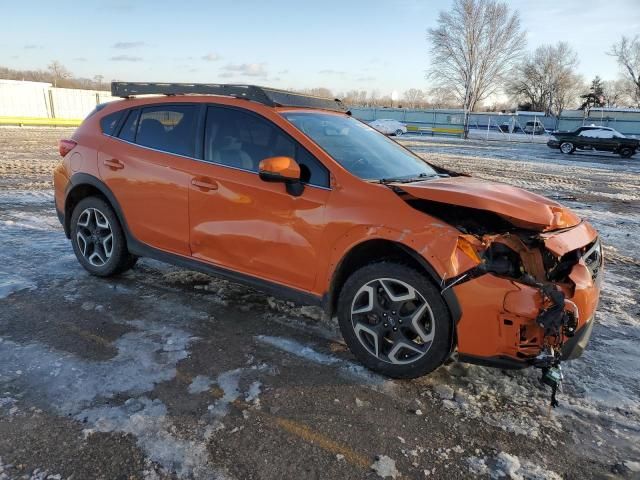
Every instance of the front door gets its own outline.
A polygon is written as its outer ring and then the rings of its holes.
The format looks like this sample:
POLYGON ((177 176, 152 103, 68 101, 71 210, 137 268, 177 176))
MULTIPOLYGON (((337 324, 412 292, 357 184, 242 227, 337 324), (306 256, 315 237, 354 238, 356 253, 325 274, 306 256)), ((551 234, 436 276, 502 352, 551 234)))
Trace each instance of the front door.
POLYGON ((250 112, 228 107, 210 106, 207 111, 204 140, 204 162, 194 162, 189 195, 189 215, 191 234, 191 250, 193 256, 219 266, 291 287, 308 291, 313 288, 323 248, 323 229, 325 205, 330 194, 328 170, 297 142, 269 120, 250 112), (263 182, 258 175, 259 160, 278 155, 294 157, 301 166, 302 176, 306 186, 302 195, 295 197, 286 192, 284 184, 263 182))

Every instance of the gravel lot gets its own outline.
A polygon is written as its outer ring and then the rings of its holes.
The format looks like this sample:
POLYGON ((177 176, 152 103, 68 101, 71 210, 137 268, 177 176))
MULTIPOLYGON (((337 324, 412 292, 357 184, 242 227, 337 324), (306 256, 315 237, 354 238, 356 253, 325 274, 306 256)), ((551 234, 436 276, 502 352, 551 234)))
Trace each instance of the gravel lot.
POLYGON ((640 157, 624 161, 612 155, 580 154, 564 156, 541 145, 403 137, 402 142, 435 164, 523 187, 561 200, 600 228, 607 258, 605 286, 593 339, 585 356, 565 366, 566 379, 559 409, 548 412, 548 392, 540 388, 536 370, 505 372, 452 362, 428 377, 412 381, 391 381, 362 370, 345 348, 333 324, 312 308, 300 308, 235 284, 145 259, 121 278, 106 280, 91 277, 79 266, 57 220, 52 203, 51 170, 58 161, 56 140, 72 133, 65 129, 0 128, 0 478, 73 479, 257 479, 468 478, 473 476, 536 479, 638 478, 640 474, 640 245, 640 157))

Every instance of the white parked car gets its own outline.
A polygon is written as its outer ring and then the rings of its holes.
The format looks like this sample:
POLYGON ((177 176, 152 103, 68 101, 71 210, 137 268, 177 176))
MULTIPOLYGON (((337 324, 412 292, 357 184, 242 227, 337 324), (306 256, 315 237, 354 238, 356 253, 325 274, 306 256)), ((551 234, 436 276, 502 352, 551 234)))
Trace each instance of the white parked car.
POLYGON ((369 123, 369 125, 384 134, 389 135, 394 135, 399 136, 407 132, 407 127, 399 121, 392 119, 378 119, 369 123))

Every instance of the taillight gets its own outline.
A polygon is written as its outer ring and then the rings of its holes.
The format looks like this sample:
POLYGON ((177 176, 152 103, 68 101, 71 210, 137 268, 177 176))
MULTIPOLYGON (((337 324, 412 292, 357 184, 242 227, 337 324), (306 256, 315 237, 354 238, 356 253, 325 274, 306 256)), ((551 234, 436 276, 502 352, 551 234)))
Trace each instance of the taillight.
POLYGON ((67 139, 63 139, 59 141, 59 152, 62 157, 64 157, 78 144, 75 141, 67 139))

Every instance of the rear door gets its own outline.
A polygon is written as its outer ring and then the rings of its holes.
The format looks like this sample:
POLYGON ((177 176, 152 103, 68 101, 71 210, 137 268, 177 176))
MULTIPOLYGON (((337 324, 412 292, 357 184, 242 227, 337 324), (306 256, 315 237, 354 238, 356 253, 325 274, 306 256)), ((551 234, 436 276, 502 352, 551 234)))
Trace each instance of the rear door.
POLYGON ((325 206, 330 194, 329 171, 303 147, 271 121, 252 112, 230 107, 210 106, 207 111, 202 162, 193 164, 189 204, 189 214, 191 233, 191 249, 194 257, 235 271, 307 291, 313 288, 318 268, 319 259, 324 248, 323 233, 325 206), (258 177, 258 165, 261 160, 272 156, 287 156, 295 158, 301 166, 302 178, 306 186, 303 193, 297 198, 287 193, 284 184, 265 182, 258 177))
POLYGON ((186 255, 190 255, 189 242, 188 197, 190 180, 189 165, 195 155, 197 118, 201 107, 193 104, 158 104, 129 110, 122 126, 116 134, 107 138, 98 155, 98 166, 102 179, 113 193, 121 206, 128 228, 135 238, 146 244, 165 251, 186 255))

